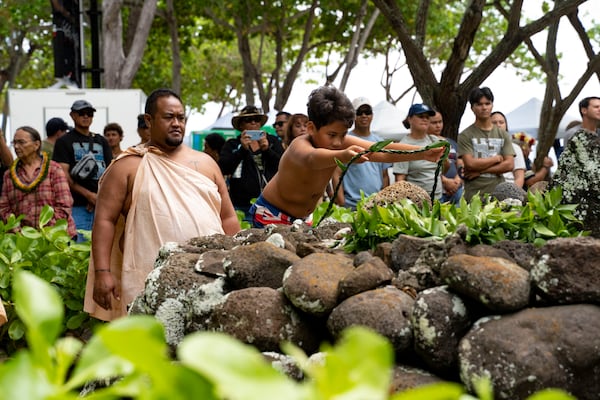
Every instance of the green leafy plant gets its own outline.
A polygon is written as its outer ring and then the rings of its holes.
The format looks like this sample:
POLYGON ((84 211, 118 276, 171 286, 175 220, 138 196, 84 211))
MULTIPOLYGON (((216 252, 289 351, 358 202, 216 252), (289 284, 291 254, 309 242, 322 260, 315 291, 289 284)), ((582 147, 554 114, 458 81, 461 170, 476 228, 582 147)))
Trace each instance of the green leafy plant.
POLYGON ((4 222, 0 222, 0 294, 10 322, 0 328, 0 342, 6 352, 10 353, 23 344, 24 325, 14 310, 12 287, 12 282, 15 272, 26 269, 53 285, 57 290, 63 301, 65 308, 66 321, 62 331, 80 331, 93 325, 94 321, 83 310, 83 303, 90 250, 90 243, 73 243, 67 231, 67 220, 58 220, 54 226, 47 226, 55 213, 51 207, 45 206, 40 215, 38 228, 25 226, 19 227, 22 216, 16 217, 12 215, 4 222))
POLYGON ((346 237, 345 249, 350 252, 372 249, 379 243, 392 241, 401 234, 425 238, 442 239, 456 232, 462 224, 466 229, 465 241, 469 244, 492 244, 502 240, 517 240, 541 246, 548 240, 559 237, 576 237, 590 234, 581 230, 583 223, 572 214, 577 205, 561 204, 562 189, 558 187, 543 193, 528 193, 528 202, 524 205, 512 205, 507 202, 499 202, 488 197, 483 201, 475 195, 469 204, 462 198, 459 207, 452 204, 435 201, 431 207, 427 203, 420 207, 406 199, 384 206, 375 206, 370 211, 363 207, 364 201, 359 202, 352 223, 353 232, 346 237))

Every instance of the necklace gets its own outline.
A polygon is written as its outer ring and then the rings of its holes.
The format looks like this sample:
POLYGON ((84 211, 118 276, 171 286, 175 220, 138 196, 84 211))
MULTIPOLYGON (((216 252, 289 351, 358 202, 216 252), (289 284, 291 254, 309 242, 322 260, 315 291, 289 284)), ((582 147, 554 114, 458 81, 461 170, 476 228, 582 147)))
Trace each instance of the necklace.
POLYGON ((13 183, 16 188, 23 192, 28 193, 34 191, 41 182, 45 179, 47 175, 49 170, 50 162, 49 158, 46 152, 42 152, 41 157, 42 157, 41 168, 40 172, 36 178, 32 182, 28 184, 23 183, 19 178, 17 174, 17 169, 18 165, 21 161, 20 159, 16 159, 11 166, 10 171, 10 176, 13 183))

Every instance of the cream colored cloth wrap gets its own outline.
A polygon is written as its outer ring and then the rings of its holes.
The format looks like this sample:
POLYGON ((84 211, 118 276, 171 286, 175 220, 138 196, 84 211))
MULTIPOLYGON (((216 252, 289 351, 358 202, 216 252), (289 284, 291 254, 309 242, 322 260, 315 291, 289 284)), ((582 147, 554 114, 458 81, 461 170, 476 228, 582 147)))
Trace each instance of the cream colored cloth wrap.
POLYGON ((5 309, 2 302, 2 300, 0 297, 0 326, 1 326, 7 322, 7 317, 5 309))
POLYGON ((123 230, 124 241, 122 254, 119 247, 119 240, 123 222, 122 216, 117 226, 110 262, 111 272, 121 290, 121 301, 116 301, 113 297, 112 310, 104 310, 93 301, 94 275, 93 259, 90 257, 84 306, 84 310, 96 318, 109 321, 127 314, 126 308, 143 289, 147 275, 151 272, 160 247, 167 242, 184 242, 191 238, 219 233, 224 233, 220 217, 221 197, 216 184, 206 176, 190 168, 172 161, 155 147, 136 146, 128 149, 116 159, 133 155, 142 157, 133 186, 131 204, 123 230))

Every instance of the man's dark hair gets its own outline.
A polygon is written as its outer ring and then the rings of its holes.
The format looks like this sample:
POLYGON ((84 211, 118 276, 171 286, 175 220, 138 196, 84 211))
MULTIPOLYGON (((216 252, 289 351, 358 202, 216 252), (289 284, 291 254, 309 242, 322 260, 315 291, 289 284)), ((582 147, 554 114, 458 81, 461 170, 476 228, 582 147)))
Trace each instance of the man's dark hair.
POLYGON ((146 101, 145 108, 145 113, 154 116, 157 110, 157 102, 159 98, 166 97, 176 97, 182 105, 183 103, 179 95, 172 90, 167 88, 160 88, 162 89, 157 89, 152 92, 148 97, 146 101))
POLYGON ((291 117, 291 113, 290 113, 286 111, 280 111, 276 113, 276 117, 278 117, 282 115, 284 115, 288 118, 291 117))
POLYGON ((103 134, 106 135, 106 132, 111 131, 116 131, 119 135, 121 138, 124 135, 122 127, 117 123, 112 122, 114 123, 109 123, 105 126, 103 130, 103 134))
POLYGON ((332 86, 322 86, 312 91, 309 97, 307 107, 307 111, 309 119, 315 125, 316 129, 320 129, 321 127, 337 121, 343 122, 349 130, 354 123, 355 117, 355 110, 350 100, 343 92, 332 86))
POLYGON ((494 101, 494 97, 492 91, 487 87, 483 87, 481 88, 476 88, 471 91, 469 95, 469 102, 471 106, 480 101, 484 97, 492 102, 494 101))
POLYGON ((582 117, 583 117, 582 109, 587 109, 591 100, 600 100, 600 97, 594 96, 588 96, 590 97, 586 97, 579 102, 579 112, 582 117))

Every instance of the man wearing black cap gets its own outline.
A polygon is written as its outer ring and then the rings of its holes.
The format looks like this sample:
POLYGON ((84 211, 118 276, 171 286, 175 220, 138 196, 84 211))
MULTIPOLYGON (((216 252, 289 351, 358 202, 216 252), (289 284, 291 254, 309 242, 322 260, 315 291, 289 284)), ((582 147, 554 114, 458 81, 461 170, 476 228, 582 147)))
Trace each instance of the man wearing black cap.
MULTIPOLYGON (((68 179, 74 201, 72 212, 78 231, 83 230, 91 231, 94 218, 94 210, 96 203, 96 197, 98 189, 98 180, 112 159, 111 147, 103 136, 92 133, 90 129, 96 109, 87 100, 77 100, 72 104, 70 115, 74 123, 74 128, 57 140, 54 149, 53 160, 58 162, 63 168, 68 179), (90 152, 90 147, 96 161, 97 171, 93 176, 83 180, 76 180, 72 178, 70 173, 75 164, 90 152)), ((86 238, 79 232, 77 241, 82 241, 86 238)))
POLYGON ((51 118, 46 124, 46 132, 47 138, 42 141, 42 145, 41 150, 47 153, 49 158, 52 159, 55 144, 58 138, 62 137, 67 132, 69 128, 66 122, 61 118, 51 118))

